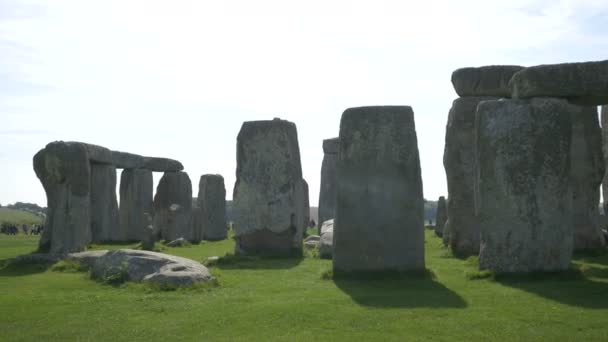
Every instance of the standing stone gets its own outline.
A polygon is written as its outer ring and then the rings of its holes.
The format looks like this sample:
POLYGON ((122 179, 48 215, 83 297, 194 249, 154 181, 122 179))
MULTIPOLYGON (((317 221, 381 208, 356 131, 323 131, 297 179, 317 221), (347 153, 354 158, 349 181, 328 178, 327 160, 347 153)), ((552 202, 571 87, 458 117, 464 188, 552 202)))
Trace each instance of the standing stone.
POLYGON ((91 167, 91 224, 92 242, 99 243, 113 241, 117 241, 121 237, 120 230, 118 202, 116 196, 116 170, 115 166, 107 164, 99 164, 93 163, 91 167))
POLYGON ((195 236, 192 224, 192 185, 189 177, 187 173, 180 171, 175 172, 165 172, 158 185, 156 193, 154 197, 154 226, 160 231, 162 238, 166 241, 172 241, 183 237, 185 240, 194 241, 195 236))
MULTIPOLYGON (((601 118, 602 140, 602 147, 604 160, 605 170, 604 177, 602 183, 602 196, 603 200, 602 207, 604 212, 603 216, 606 217, 608 216, 608 105, 606 105, 601 107, 601 118)), ((604 225, 602 228, 606 228, 604 225)))
POLYGON ((582 108, 568 104, 565 100, 546 98, 535 98, 530 100, 510 100, 486 101, 479 104, 476 118, 478 177, 476 181, 477 198, 476 202, 481 234, 481 243, 479 259, 480 268, 500 273, 567 270, 569 266, 573 249, 572 194, 570 185, 570 153, 572 130, 571 114, 582 115, 582 108))
POLYGON ((300 215, 305 212, 305 186, 303 181, 296 125, 288 121, 276 119, 270 121, 253 121, 244 123, 237 137, 237 178, 233 195, 234 227, 236 242, 236 252, 240 254, 262 253, 281 254, 285 255, 302 249, 302 234, 304 229, 300 215))
POLYGON ((50 143, 35 155, 33 161, 35 171, 45 190, 47 198, 47 213, 44 231, 39 243, 39 250, 44 252, 57 253, 61 254, 82 251, 91 240, 90 195, 90 181, 91 169, 86 147, 79 143, 58 141, 50 143))
POLYGON ((445 241, 450 247, 455 255, 465 257, 478 254, 480 229, 475 214, 474 192, 475 168, 475 115, 478 104, 482 101, 498 99, 494 97, 465 97, 454 100, 450 110, 446 129, 445 146, 443 162, 446 173, 449 199, 447 206, 448 220, 445 241))
POLYGON ((573 126, 571 148, 571 178, 573 189, 573 213, 574 235, 574 251, 597 250, 605 247, 606 243, 600 225, 599 216, 600 187, 605 171, 604 160, 602 150, 602 132, 599 125, 597 107, 583 107, 582 112, 578 111, 572 113, 572 120, 573 126))
POLYGON ((144 219, 145 225, 143 229, 141 244, 142 249, 145 250, 152 251, 154 248, 156 237, 155 230, 153 224, 153 218, 147 211, 144 215, 144 219))
POLYGON ((226 192, 224 182, 224 178, 220 175, 213 175, 209 174, 201 176, 199 183, 199 189, 197 201, 197 205, 200 212, 197 224, 194 229, 198 231, 197 235, 201 236, 206 240, 212 241, 223 240, 227 238, 226 205, 226 192))
POLYGON ((447 209, 446 200, 444 196, 440 196, 438 201, 437 204, 437 209, 435 223, 435 234, 440 237, 442 237, 445 223, 447 220, 448 216, 447 209))
POLYGON ((120 204, 119 209, 120 231, 116 238, 119 241, 140 241, 145 238, 145 233, 142 229, 147 226, 147 220, 144 218, 146 213, 153 215, 154 211, 153 202, 153 176, 151 171, 143 169, 124 169, 121 174, 120 191, 120 204))
POLYGON ((318 226, 320 231, 322 223, 335 217, 335 212, 337 189, 337 166, 339 147, 339 138, 323 140, 323 145, 324 157, 322 163, 320 188, 318 210, 318 226))
POLYGON ((299 201, 297 204, 298 211, 296 215, 299 228, 300 226, 303 234, 310 225, 310 217, 309 194, 309 187, 307 182, 303 178, 299 183, 299 185, 296 189, 296 197, 299 201))
POLYGON ((333 268, 338 271, 400 271, 424 269, 424 207, 421 174, 413 110, 410 106, 352 107, 343 113, 340 126, 340 150, 338 162, 338 184, 336 214, 333 239, 333 268))
POLYGON ((608 104, 608 60, 603 61, 542 65, 525 68, 514 74, 509 83, 513 98, 549 97, 564 98, 574 104, 589 106, 595 106, 608 104))

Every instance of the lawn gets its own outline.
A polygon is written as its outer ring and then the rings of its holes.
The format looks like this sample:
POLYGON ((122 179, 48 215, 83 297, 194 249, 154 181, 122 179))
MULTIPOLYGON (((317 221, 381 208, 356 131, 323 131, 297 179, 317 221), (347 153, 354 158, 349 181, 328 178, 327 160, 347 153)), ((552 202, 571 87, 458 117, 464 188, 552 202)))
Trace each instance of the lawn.
POLYGON ((0 223, 5 222, 16 224, 18 224, 20 229, 20 224, 29 224, 27 225, 36 224, 43 224, 44 219, 34 214, 25 211, 13 209, 5 208, 0 208, 0 223))
MULTIPOLYGON (((80 340, 115 341, 149 340, 246 341, 372 340, 377 341, 605 341, 608 337, 608 256, 578 257, 572 266, 583 271, 582 275, 550 276, 496 280, 490 279, 470 280, 466 273, 476 272, 472 262, 451 257, 441 246, 440 240, 427 231, 426 242, 426 264, 433 276, 406 276, 372 280, 338 279, 323 280, 321 276, 331 269, 331 261, 311 257, 288 259, 264 259, 236 262, 210 268, 219 279, 219 287, 164 292, 130 284, 116 288, 89 280, 85 273, 60 273, 38 266, 5 267, 0 270, 0 339, 7 341, 23 340, 70 341, 80 340)), ((228 240, 179 248, 165 248, 163 252, 199 260, 233 251, 233 241, 228 240)), ((36 249, 35 237, 4 236, 0 237, 0 260, 36 249)), ((93 246, 99 248, 126 246, 93 246)))

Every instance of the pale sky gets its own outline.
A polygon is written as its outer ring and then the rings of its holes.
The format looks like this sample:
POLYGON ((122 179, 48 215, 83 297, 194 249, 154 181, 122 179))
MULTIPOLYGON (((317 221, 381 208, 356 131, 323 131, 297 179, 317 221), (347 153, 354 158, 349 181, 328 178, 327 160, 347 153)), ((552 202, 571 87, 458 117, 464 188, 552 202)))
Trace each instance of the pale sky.
MULTIPOLYGON (((0 203, 33 202, 46 206, 46 195, 32 168, 32 155, 53 140, 83 141, 130 153, 179 159, 192 179, 196 197, 200 174, 219 173, 225 177, 228 199, 232 197, 236 166, 236 137, 243 121, 282 118, 297 123, 304 176, 310 186, 310 205, 318 204, 323 139, 337 136, 341 114, 346 108, 367 105, 411 105, 415 113, 425 197, 432 200, 447 193, 442 160, 447 113, 456 95, 450 81, 452 71, 460 67, 505 64, 529 65, 608 59, 608 0, 414 1, 330 1, 246 0, 242 1, 64 0, 32 1, 0 0, 0 203)), ((155 185, 162 175, 155 172, 155 185)))

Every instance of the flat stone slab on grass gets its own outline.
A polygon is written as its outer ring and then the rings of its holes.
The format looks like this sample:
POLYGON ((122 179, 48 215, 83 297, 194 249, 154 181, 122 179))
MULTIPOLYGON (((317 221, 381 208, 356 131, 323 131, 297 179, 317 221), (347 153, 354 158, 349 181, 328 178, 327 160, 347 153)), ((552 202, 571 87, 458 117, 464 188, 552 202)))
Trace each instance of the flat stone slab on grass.
POLYGON ((608 60, 604 61, 542 65, 526 68, 516 73, 509 83, 513 98, 555 97, 568 99, 573 104, 592 106, 608 104, 608 60))
POLYGON ((452 73, 451 81, 457 94, 461 97, 470 96, 484 96, 511 97, 511 92, 509 86, 509 82, 512 76, 517 72, 524 68, 520 66, 498 65, 492 65, 494 66, 470 67, 458 69, 452 73))
POLYGON ((191 286, 197 283, 203 283, 214 279, 206 267, 195 261, 185 258, 155 252, 127 249, 108 251, 94 251, 70 254, 66 259, 80 262, 91 267, 91 273, 94 279, 102 279, 110 273, 119 271, 124 273, 128 281, 149 283, 162 286, 191 286))

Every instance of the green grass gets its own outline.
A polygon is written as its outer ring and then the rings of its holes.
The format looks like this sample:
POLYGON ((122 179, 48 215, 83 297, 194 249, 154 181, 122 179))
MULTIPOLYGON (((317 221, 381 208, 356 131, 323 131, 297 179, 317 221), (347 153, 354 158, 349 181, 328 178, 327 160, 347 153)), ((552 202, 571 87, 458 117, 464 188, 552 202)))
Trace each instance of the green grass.
MULTIPOLYGON (((138 284, 112 286, 93 281, 73 265, 57 265, 55 270, 37 265, 10 266, 0 269, 0 329, 4 341, 66 341, 83 340, 106 341, 160 340, 225 341, 310 341, 314 340, 427 341, 605 341, 608 334, 608 258, 606 254, 577 258, 573 264, 579 276, 546 275, 527 277, 469 279, 476 270, 476 261, 452 258, 431 231, 426 231, 426 275, 402 275, 363 279, 335 276, 331 270, 331 261, 310 257, 285 259, 254 257, 250 258, 230 257, 223 259, 210 269, 218 279, 217 285, 193 290, 160 291, 138 284)), ((233 241, 227 240, 179 248, 164 248, 163 252, 182 256, 201 261, 210 256, 222 256, 233 251, 233 241)), ((0 236, 0 260, 35 250, 35 237, 0 236)), ((131 246, 94 246, 94 248, 122 248, 131 246)))
POLYGON ((25 224, 31 225, 32 224, 42 224, 44 220, 43 218, 28 212, 20 210, 5 208, 0 208, 0 222, 7 222, 17 224, 19 225, 18 229, 22 229, 20 225, 25 224))

